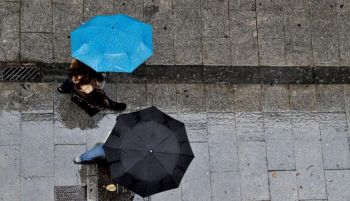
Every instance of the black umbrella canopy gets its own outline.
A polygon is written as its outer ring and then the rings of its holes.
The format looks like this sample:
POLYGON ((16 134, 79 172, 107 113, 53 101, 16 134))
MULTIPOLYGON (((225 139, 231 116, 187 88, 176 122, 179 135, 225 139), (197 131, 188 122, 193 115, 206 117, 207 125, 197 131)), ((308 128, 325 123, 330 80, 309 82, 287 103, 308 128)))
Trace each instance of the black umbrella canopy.
POLYGON ((140 111, 118 116, 117 122, 105 144, 104 148, 113 180, 117 183, 124 186, 138 194, 144 197, 160 192, 178 187, 184 174, 194 157, 185 129, 185 125, 181 122, 165 114, 155 107, 151 107, 140 111))

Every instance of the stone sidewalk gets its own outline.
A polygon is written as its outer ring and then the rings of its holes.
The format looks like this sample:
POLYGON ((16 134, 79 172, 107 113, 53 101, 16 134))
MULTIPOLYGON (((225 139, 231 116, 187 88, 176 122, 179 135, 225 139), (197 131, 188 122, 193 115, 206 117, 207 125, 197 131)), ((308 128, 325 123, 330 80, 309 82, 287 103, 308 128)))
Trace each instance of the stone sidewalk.
MULTIPOLYGON (((152 201, 170 200, 175 201, 220 201, 224 200, 251 201, 285 201, 308 200, 349 201, 350 177, 350 156, 348 123, 350 119, 350 85, 242 85, 220 84, 135 84, 117 83, 106 86, 111 97, 128 103, 128 112, 154 105, 175 117, 185 122, 195 157, 178 189, 159 194, 151 197, 152 201)), ((72 158, 98 142, 104 140, 113 126, 117 114, 107 110, 91 119, 73 103, 67 95, 58 94, 55 90, 57 83, 0 83, 0 169, 0 200, 9 201, 53 201, 55 186, 87 185, 88 201, 98 201, 96 186, 97 174, 95 166, 73 165, 72 158)))
POLYGON ((350 1, 346 0, 127 0, 55 0, 51 1, 39 0, 0 0, 0 61, 38 61, 46 63, 65 63, 70 61, 69 33, 84 21, 98 14, 104 14, 125 13, 152 24, 154 28, 154 43, 155 55, 146 63, 161 65, 222 65, 245 66, 350 66, 350 1))

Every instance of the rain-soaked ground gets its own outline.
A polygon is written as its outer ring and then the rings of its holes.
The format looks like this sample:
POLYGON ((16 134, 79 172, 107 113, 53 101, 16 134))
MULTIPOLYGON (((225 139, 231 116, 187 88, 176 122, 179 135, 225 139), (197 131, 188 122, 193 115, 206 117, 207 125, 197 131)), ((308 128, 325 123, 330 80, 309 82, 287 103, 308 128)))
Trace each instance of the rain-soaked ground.
MULTIPOLYGON (((195 156, 179 188, 150 197, 151 201, 210 201, 236 200, 249 201, 275 200, 279 201, 312 200, 349 201, 350 193, 350 155, 348 126, 350 110, 350 85, 243 85, 221 84, 107 84, 106 88, 112 98, 128 103, 127 112, 154 105, 176 118, 185 122, 195 156)), ((87 186, 87 196, 89 201, 104 200, 97 193, 98 174, 96 166, 82 166, 73 164, 72 158, 105 139, 113 126, 118 113, 107 110, 91 118, 70 100, 69 95, 58 94, 55 89, 59 84, 45 83, 2 83, 0 93, 0 201, 47 201, 60 199, 54 192, 61 187, 78 186, 87 186)), ((136 196, 135 200, 142 200, 136 196)))

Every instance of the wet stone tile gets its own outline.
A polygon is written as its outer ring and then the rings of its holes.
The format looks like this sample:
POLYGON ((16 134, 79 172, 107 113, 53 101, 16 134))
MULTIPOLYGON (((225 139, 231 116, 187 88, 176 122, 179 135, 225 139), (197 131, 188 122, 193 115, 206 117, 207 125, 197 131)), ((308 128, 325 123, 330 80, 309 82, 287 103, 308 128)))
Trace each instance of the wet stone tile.
POLYGON ((229 8, 231 12, 240 11, 255 11, 256 9, 256 1, 254 0, 229 0, 229 8))
POLYGON ((324 140, 329 139, 345 138, 348 137, 348 133, 347 118, 345 113, 319 113, 320 123, 321 138, 324 140))
POLYGON ((87 20, 96 15, 107 14, 112 14, 113 12, 113 1, 111 0, 101 0, 97 1, 93 0, 84 0, 84 4, 83 2, 84 8, 84 20, 87 20))
POLYGON ((28 177, 30 178, 23 177, 21 183, 21 192, 20 194, 23 201, 44 200, 54 200, 54 177, 28 177))
POLYGON ((213 37, 217 38, 221 38, 229 36, 229 32, 228 1, 230 0, 205 0, 202 4, 203 26, 203 37, 213 38, 213 37))
MULTIPOLYGON (((108 83, 106 82, 104 87, 103 89, 106 93, 107 96, 114 101, 118 100, 117 99, 117 84, 115 83, 108 83)), ((108 113, 106 114, 112 113, 116 113, 118 112, 110 109, 105 109, 100 112, 102 113, 108 113)), ((107 76, 108 78, 108 75, 107 76)))
POLYGON ((32 84, 34 83, 24 83, 23 85, 22 83, 21 95, 22 95, 21 99, 22 105, 22 113, 53 113, 53 88, 52 84, 46 83, 32 84))
POLYGON ((0 96, 1 96, 0 103, 0 112, 1 110, 0 117, 2 112, 20 112, 21 106, 20 94, 20 90, 21 88, 19 83, 0 83, 0 89, 1 87, 0 96))
POLYGON ((69 34, 55 33, 53 35, 53 61, 56 62, 63 63, 67 63, 71 61, 71 57, 70 42, 69 34))
MULTIPOLYGON (((143 3, 137 0, 123 0, 119 1, 112 1, 113 3, 113 13, 122 13, 136 18, 142 20, 143 16, 143 3)), ((110 2, 109 0, 108 2, 110 2)))
POLYGON ((314 65, 319 66, 339 66, 340 62, 339 53, 339 46, 336 38, 329 38, 313 37, 313 42, 312 40, 313 47, 313 51, 314 65))
POLYGON ((257 13, 257 27, 259 31, 259 38, 283 38, 284 36, 284 13, 279 11, 263 11, 257 13))
MULTIPOLYGON (((349 66, 350 64, 350 46, 349 39, 347 38, 340 38, 339 41, 340 60, 340 66, 349 66)), ((350 39, 350 36, 349 37, 350 39)))
POLYGON ((290 106, 291 110, 300 111, 317 111, 316 89, 315 85, 303 85, 297 84, 299 85, 289 85, 290 101, 290 106))
POLYGON ((20 143, 20 128, 21 116, 20 112, 13 111, 13 112, 0 111, 0 145, 19 145, 20 143))
POLYGON ((296 172, 294 171, 276 171, 272 172, 269 172, 270 189, 271 193, 271 200, 278 200, 293 201, 298 200, 298 193, 296 177, 296 172))
POLYGON ((20 195, 18 190, 20 189, 20 149, 18 146, 0 146, 0 159, 1 163, 0 170, 0 181, 2 185, 0 189, 0 200, 10 200, 19 201, 20 199, 20 195))
POLYGON ((96 143, 101 143, 105 142, 113 128, 115 126, 117 115, 113 114, 98 114, 93 117, 92 121, 93 121, 95 126, 91 128, 86 129, 85 131, 87 148, 89 149, 93 147, 96 143))
POLYGON ((120 102, 128 104, 126 110, 129 111, 140 109, 147 107, 147 94, 146 85, 144 84, 126 84, 118 83, 117 86, 117 101, 120 102))
POLYGON ((181 112, 201 112, 205 111, 206 107, 205 101, 206 102, 204 85, 190 84, 178 84, 177 86, 176 84, 177 90, 177 103, 178 111, 181 112))
POLYGON ((295 141, 286 139, 288 140, 280 139, 282 140, 266 140, 266 148, 268 165, 268 169, 271 170, 295 170, 295 165, 294 146, 294 142, 295 141))
POLYGON ((52 41, 52 33, 21 33, 21 51, 22 61, 39 61, 49 63, 53 62, 52 61, 52 52, 53 46, 52 41))
POLYGON ((290 114, 286 113, 274 113, 270 112, 272 113, 264 113, 264 128, 265 138, 271 140, 293 140, 293 136, 291 118, 290 114))
POLYGON ((207 142, 208 140, 208 135, 207 118, 206 113, 179 113, 178 116, 178 120, 183 122, 185 125, 188 137, 190 142, 207 142))
POLYGON ((349 157, 350 159, 350 154, 349 139, 347 138, 338 138, 336 139, 328 139, 322 140, 322 146, 324 162, 324 168, 327 169, 349 169, 350 167, 350 162, 349 157))
POLYGON ((234 90, 235 94, 234 93, 235 111, 238 112, 258 112, 262 111, 262 104, 261 85, 256 84, 252 85, 247 84, 249 85, 236 85, 234 90))
POLYGON ((294 0, 290 1, 283 1, 284 6, 284 10, 287 11, 308 11, 309 9, 309 0, 294 0))
POLYGON ((286 65, 285 54, 285 47, 284 40, 282 39, 258 39, 260 40, 259 45, 259 57, 260 65, 265 66, 277 66, 275 65, 281 66, 286 65))
POLYGON ((229 84, 208 84, 210 85, 205 85, 206 96, 207 98, 206 102, 207 106, 207 110, 205 111, 212 112, 234 112, 234 86, 229 84))
POLYGON ((350 170, 332 170, 330 171, 326 171, 325 173, 326 177, 327 191, 328 200, 331 201, 346 201, 350 196, 350 192, 347 190, 350 186, 349 182, 350 178, 350 170))
POLYGON ((310 10, 313 12, 319 12, 330 11, 334 11, 336 10, 336 6, 337 0, 310 0, 310 10))
POLYGON ((186 39, 179 39, 175 37, 174 40, 174 54, 175 64, 182 65, 197 65, 202 64, 202 59, 203 61, 202 54, 202 41, 199 39, 194 39, 190 40, 186 39))
POLYGON ((144 0, 144 5, 143 10, 144 20, 149 23, 152 24, 153 29, 154 39, 158 37, 165 36, 169 36, 173 35, 173 24, 172 7, 172 3, 171 1, 161 0, 144 0))
POLYGON ((250 113, 246 112, 244 113, 236 113, 236 119, 237 139, 240 141, 263 141, 265 140, 264 133, 264 118, 262 113, 250 113))
POLYGON ((240 182, 239 184, 240 177, 238 172, 211 172, 211 178, 212 196, 212 200, 215 201, 230 200, 237 201, 241 200, 240 189, 240 182))
POLYGON ((172 35, 168 35, 162 36, 164 35, 157 36, 155 32, 153 40, 154 52, 153 56, 148 60, 145 62, 149 65, 173 65, 174 63, 174 39, 172 35))
POLYGON ((301 112, 297 112, 299 113, 293 113, 291 116, 292 123, 293 135, 295 140, 320 140, 320 128, 319 121, 320 123, 319 117, 317 113, 301 112))
POLYGON ((53 0, 53 3, 62 4, 69 4, 78 5, 82 5, 84 0, 53 0))
POLYGON ((283 11, 284 7, 283 4, 283 0, 258 0, 256 1, 257 11, 283 11))
POLYGON ((55 185, 58 186, 81 185, 82 185, 86 184, 86 167, 79 165, 77 165, 72 162, 73 158, 85 152, 86 150, 86 145, 56 145, 55 148, 55 185))
POLYGON ((92 201, 97 201, 98 199, 98 176, 88 176, 87 179, 87 200, 92 201))
POLYGON ((151 196, 151 200, 153 201, 157 201, 172 200, 179 200, 183 199, 181 197, 181 187, 167 191, 159 193, 156 194, 151 196))
POLYGON ((51 1, 41 0, 25 0, 21 1, 21 31, 24 32, 52 32, 52 5, 51 1))
POLYGON ((79 26, 83 21, 83 5, 78 4, 74 5, 62 4, 53 4, 53 32, 58 33, 65 33, 69 34, 72 30, 79 26))
POLYGON ((174 84, 147 84, 147 104, 150 106, 155 106, 162 110, 163 111, 171 112, 175 112, 177 111, 176 92, 176 85, 174 84))
POLYGON ((345 111, 344 95, 343 86, 344 85, 317 85, 316 87, 317 93, 318 107, 320 112, 341 112, 345 111))
POLYGON ((232 63, 231 60, 230 42, 229 44, 230 39, 228 38, 207 38, 203 39, 203 64, 206 65, 229 65, 232 63))
POLYGON ((263 110, 266 112, 278 112, 287 111, 290 109, 289 104, 289 90, 287 85, 263 85, 262 87, 263 103, 263 110))

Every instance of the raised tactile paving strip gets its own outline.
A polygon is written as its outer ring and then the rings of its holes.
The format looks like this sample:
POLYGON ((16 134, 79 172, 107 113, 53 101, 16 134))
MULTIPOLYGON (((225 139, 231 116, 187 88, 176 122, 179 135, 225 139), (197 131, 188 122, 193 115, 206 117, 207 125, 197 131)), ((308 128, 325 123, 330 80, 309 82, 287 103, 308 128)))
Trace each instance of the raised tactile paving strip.
POLYGON ((86 186, 55 186, 54 191, 55 189, 55 201, 87 201, 87 190, 86 186))

